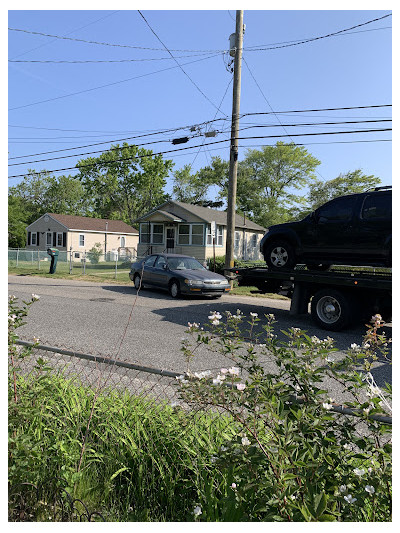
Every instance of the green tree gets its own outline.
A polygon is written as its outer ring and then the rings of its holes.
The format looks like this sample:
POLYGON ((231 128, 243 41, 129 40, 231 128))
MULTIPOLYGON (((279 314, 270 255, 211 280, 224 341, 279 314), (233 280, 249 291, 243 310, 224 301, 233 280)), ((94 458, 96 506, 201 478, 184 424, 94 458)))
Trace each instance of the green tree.
MULTIPOLYGON (((292 211, 305 204, 305 198, 298 192, 313 181, 315 177, 314 172, 320 161, 309 153, 306 148, 292 144, 286 144, 278 141, 275 146, 264 146, 260 150, 252 149, 248 150, 243 161, 238 164, 237 195, 237 211, 244 212, 251 219, 265 227, 292 219, 292 211)), ((221 184, 221 196, 227 198, 228 180, 226 176, 221 184)))
POLYGON ((340 174, 337 178, 332 179, 325 182, 318 180, 311 184, 309 189, 308 200, 310 210, 314 210, 326 202, 332 199, 343 195, 362 192, 375 187, 381 183, 381 180, 373 175, 364 175, 361 169, 356 169, 358 170, 348 172, 344 174, 340 174))
POLYGON ((78 162, 79 178, 87 193, 93 199, 95 216, 112 219, 120 219, 130 224, 142 214, 163 202, 167 197, 163 189, 166 184, 166 179, 173 166, 173 161, 163 159, 161 155, 154 155, 152 151, 125 143, 121 146, 116 145, 96 158, 91 157, 78 162))
POLYGON ((212 186, 216 184, 215 182, 216 178, 212 167, 206 167, 195 173, 191 174, 191 165, 185 165, 182 169, 175 171, 173 175, 173 198, 178 201, 199 205, 211 207, 220 207, 224 203, 221 201, 215 201, 209 200, 207 196, 209 193, 212 186))
POLYGON ((26 215, 23 210, 21 199, 10 195, 8 205, 8 246, 11 248, 17 248, 24 247, 26 242, 26 231, 25 231, 27 224, 26 219, 26 215))

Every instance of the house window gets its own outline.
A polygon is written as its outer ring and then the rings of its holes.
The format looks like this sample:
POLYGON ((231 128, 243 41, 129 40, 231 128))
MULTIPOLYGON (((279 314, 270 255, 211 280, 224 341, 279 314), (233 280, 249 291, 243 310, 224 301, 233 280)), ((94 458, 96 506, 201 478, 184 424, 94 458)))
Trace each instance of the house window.
POLYGON ((193 245, 202 246, 204 243, 204 228, 202 224, 181 224, 178 229, 178 244, 183 245, 193 245))
POLYGON ((37 244, 37 234, 36 232, 32 232, 31 235, 31 245, 32 245, 36 246, 37 244))
POLYGON ((140 243, 149 244, 162 244, 164 241, 164 228, 163 224, 147 223, 142 223, 140 226, 140 243))
POLYGON ((204 228, 203 225, 194 224, 190 226, 192 231, 191 238, 191 244, 194 245, 198 245, 202 246, 204 242, 203 237, 204 232, 204 228))
POLYGON ((237 251, 239 250, 240 244, 240 232, 236 231, 235 230, 234 239, 234 250, 237 251))
POLYGON ((190 243, 190 225, 188 224, 183 224, 179 226, 178 233, 178 243, 182 245, 189 245, 190 243))
POLYGON ((121 236, 120 241, 120 247, 124 248, 125 246, 125 236, 121 236))
POLYGON ((251 236, 250 247, 255 248, 257 247, 257 234, 254 234, 251 236))
POLYGON ((63 233, 59 233, 58 231, 57 236, 57 246, 59 246, 59 247, 63 246, 63 233))
POLYGON ((52 232, 47 232, 46 237, 46 245, 50 247, 52 246, 52 232))
POLYGON ((79 252, 75 252, 74 254, 74 258, 79 259, 80 257, 80 253, 79 252))
POLYGON ((83 247, 84 245, 85 247, 85 235, 81 234, 79 236, 79 246, 83 247))

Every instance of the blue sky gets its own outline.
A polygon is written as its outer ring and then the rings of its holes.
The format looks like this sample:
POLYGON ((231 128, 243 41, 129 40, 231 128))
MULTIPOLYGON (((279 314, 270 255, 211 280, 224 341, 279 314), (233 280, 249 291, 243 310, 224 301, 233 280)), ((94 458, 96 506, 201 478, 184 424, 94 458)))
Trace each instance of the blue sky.
MULTIPOLYGON (((128 142, 146 145, 155 152, 186 148, 164 155, 175 162, 174 171, 190 163, 194 171, 208 164, 214 155, 229 160, 229 141, 191 149, 199 144, 229 140, 232 103, 232 75, 228 70, 228 37, 235 29, 235 10, 145 10, 141 11, 148 25, 137 10, 9 10, 8 52, 9 64, 8 124, 10 164, 23 163, 9 167, 9 176, 23 174, 30 168, 38 171, 71 168, 84 156, 62 157, 68 155, 105 150, 118 140, 139 135, 128 142), (174 146, 171 142, 175 137, 194 136, 188 143, 174 146), (183 67, 186 75, 163 47, 160 40, 183 67), (204 138, 204 132, 216 130, 216 137, 204 138), (36 32, 54 36, 50 37, 27 32, 36 32)), ((298 134, 391 128, 391 107, 296 113, 281 113, 287 111, 385 105, 392 103, 391 57, 392 21, 389 10, 253 10, 244 10, 245 31, 241 91, 241 137, 274 136, 270 138, 240 140, 239 160, 243 158, 247 147, 258 147, 281 140, 302 143, 320 162, 317 178, 326 180, 359 168, 366 174, 379 176, 383 184, 391 184, 391 131, 303 136, 298 134), (355 27, 338 35, 291 46, 286 45, 355 27), (270 49, 254 51, 254 47, 270 49)), ((23 178, 11 178, 8 185, 16 185, 23 178)), ((54 174, 77 174, 72 169, 54 174)), ((171 191, 171 178, 166 189, 171 191)))

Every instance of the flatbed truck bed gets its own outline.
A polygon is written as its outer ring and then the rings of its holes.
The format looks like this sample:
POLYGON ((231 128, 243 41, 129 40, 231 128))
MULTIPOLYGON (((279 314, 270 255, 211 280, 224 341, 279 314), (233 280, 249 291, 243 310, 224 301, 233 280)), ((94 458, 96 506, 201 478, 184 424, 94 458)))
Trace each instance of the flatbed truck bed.
POLYGON ((338 331, 347 327, 358 320, 367 319, 377 313, 381 314, 386 321, 391 321, 391 308, 392 278, 391 269, 369 269, 365 270, 348 267, 336 267, 328 271, 314 271, 299 267, 292 270, 280 271, 270 270, 266 267, 237 267, 232 269, 240 286, 255 286, 262 292, 282 294, 291 298, 290 315, 306 314, 311 300, 311 314, 314 321, 321 328, 333 331, 338 331))

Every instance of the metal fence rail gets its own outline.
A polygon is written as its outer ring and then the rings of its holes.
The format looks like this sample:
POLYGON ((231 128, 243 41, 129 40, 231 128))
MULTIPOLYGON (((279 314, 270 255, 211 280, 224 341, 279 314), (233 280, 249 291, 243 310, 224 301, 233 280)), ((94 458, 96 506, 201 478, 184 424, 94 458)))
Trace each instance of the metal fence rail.
MULTIPOLYGON (((96 254, 88 250, 77 250, 59 251, 56 270, 57 273, 80 274, 93 274, 101 276, 113 276, 117 278, 118 274, 125 275, 129 272, 131 263, 136 260, 137 256, 136 249, 132 248, 118 252, 112 252, 96 254)), ((49 272, 51 259, 46 250, 8 249, 8 266, 19 271, 40 272, 49 272)))
MULTIPOLYGON (((92 355, 44 345, 35 345, 29 341, 17 340, 18 345, 31 347, 35 346, 36 350, 46 352, 50 360, 58 370, 63 369, 68 374, 79 374, 80 379, 87 384, 98 383, 99 374, 108 381, 108 385, 121 386, 134 393, 148 393, 152 395, 156 392, 156 398, 168 401, 175 399, 174 403, 179 404, 176 378, 183 376, 187 379, 192 379, 186 372, 177 372, 144 366, 99 355, 92 355), (107 377, 104 375, 108 371, 107 377), (55 357, 58 355, 63 357, 55 357)), ((332 404, 332 411, 342 415, 355 416, 360 416, 360 412, 342 405, 332 404)), ((392 417, 372 414, 369 419, 389 425, 392 425, 392 417)), ((24 361, 25 371, 34 367, 34 359, 24 361)), ((303 399, 292 397, 292 403, 302 403, 303 399)))

